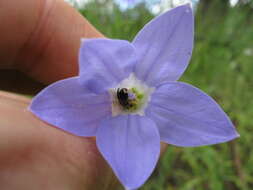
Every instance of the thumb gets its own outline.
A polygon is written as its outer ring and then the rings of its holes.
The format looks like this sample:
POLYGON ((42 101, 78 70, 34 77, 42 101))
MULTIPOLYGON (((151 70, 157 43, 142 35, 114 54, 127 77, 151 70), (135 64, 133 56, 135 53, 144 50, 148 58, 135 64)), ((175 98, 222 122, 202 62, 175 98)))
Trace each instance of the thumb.
POLYGON ((82 189, 89 190, 109 190, 114 189, 119 185, 110 168, 103 159, 96 147, 95 138, 83 138, 75 136, 57 129, 37 119, 27 110, 30 100, 26 98, 8 93, 0 92, 0 97, 1 101, 0 108, 0 137, 1 141, 0 146, 0 190, 20 189, 18 190, 32 189, 41 190, 46 189, 65 189, 78 190, 82 189))

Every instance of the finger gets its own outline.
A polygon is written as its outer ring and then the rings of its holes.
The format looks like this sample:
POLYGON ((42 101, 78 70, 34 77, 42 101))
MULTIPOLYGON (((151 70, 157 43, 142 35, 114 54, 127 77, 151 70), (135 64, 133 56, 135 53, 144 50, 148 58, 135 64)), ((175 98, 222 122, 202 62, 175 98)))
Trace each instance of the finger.
POLYGON ((14 0, 11 1, 5 0, 0 2, 1 11, 0 14, 1 34, 0 39, 0 68, 18 68, 35 79, 46 84, 53 82, 60 79, 76 75, 78 71, 77 60, 81 37, 88 38, 102 37, 102 35, 97 31, 74 9, 67 4, 62 0, 22 0, 24 1, 14 0))
POLYGON ((7 69, 3 69, 1 70, 0 71, 0 90, 12 92, 16 93, 23 94, 30 96, 34 96, 36 94, 44 88, 45 88, 45 85, 32 79, 23 73, 19 71, 15 70, 7 69))
POLYGON ((13 94, 0 92, 0 163, 0 189, 34 189, 41 190, 38 188, 44 189, 46 184, 48 189, 70 189, 74 190, 85 189, 91 189, 98 190, 110 188, 115 189, 117 185, 116 180, 111 170, 102 158, 95 145, 93 138, 80 138, 69 134, 48 125, 35 118, 32 114, 27 111, 27 106, 31 100, 13 94))

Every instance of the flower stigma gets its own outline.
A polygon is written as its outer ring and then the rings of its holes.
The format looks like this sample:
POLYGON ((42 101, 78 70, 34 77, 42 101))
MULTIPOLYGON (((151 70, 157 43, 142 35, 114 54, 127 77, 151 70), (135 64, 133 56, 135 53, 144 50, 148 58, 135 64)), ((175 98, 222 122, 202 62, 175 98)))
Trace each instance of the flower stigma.
POLYGON ((138 79, 136 77, 134 74, 130 74, 130 76, 119 83, 116 87, 109 90, 112 100, 112 116, 116 116, 122 114, 138 114, 143 116, 145 113, 145 109, 150 99, 151 95, 155 88, 151 88, 138 79))

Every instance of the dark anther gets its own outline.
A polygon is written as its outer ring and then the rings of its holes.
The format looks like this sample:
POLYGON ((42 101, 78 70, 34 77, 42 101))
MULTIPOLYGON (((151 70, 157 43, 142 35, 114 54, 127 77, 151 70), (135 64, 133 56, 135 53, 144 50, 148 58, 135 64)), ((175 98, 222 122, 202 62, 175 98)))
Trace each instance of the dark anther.
POLYGON ((128 89, 124 88, 118 88, 117 91, 117 96, 119 103, 125 108, 129 108, 133 106, 129 103, 128 94, 128 89))

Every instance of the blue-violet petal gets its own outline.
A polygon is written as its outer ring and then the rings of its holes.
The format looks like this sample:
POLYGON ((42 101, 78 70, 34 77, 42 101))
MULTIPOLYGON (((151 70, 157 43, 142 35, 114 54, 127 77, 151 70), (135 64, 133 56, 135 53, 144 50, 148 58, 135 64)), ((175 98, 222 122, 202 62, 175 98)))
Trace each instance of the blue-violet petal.
POLYGON ((123 40, 99 39, 83 39, 82 42, 79 55, 79 74, 81 82, 84 85, 94 93, 101 93, 106 91, 110 88, 114 87, 121 81, 129 76, 129 74, 133 72, 133 67, 137 62, 137 58, 134 47, 132 44, 127 41, 123 40))
POLYGON ((74 77, 63 80, 54 83, 43 90, 33 99, 30 109, 36 116, 48 123, 78 136, 95 136, 96 132, 99 122, 107 116, 111 114, 111 103, 110 98, 108 93, 99 95, 93 94, 88 90, 84 88, 80 85, 78 77, 74 77))
POLYGON ((173 9, 167 12, 156 18, 146 25, 139 33, 134 40, 133 43, 137 51, 140 62, 136 65, 135 72, 138 78, 144 81, 151 86, 155 86, 167 81, 175 81, 180 78, 184 71, 188 65, 191 56, 193 45, 193 14, 190 5, 184 5, 173 9))
POLYGON ((146 111, 146 115, 156 122, 156 124, 160 132, 161 140, 167 143, 179 146, 189 147, 194 146, 199 146, 220 143, 231 140, 239 136, 229 118, 215 101, 209 96, 193 86, 180 82, 169 82, 158 87, 152 95, 151 101, 146 111))
POLYGON ((142 185, 147 179, 150 175, 154 169, 158 159, 160 150, 160 138, 158 130, 154 122, 146 117, 135 115, 123 115, 114 117, 104 120, 101 125, 98 129, 97 136, 97 145, 100 151, 104 157, 108 162, 113 169, 116 175, 122 183, 127 189, 136 189, 142 185))

